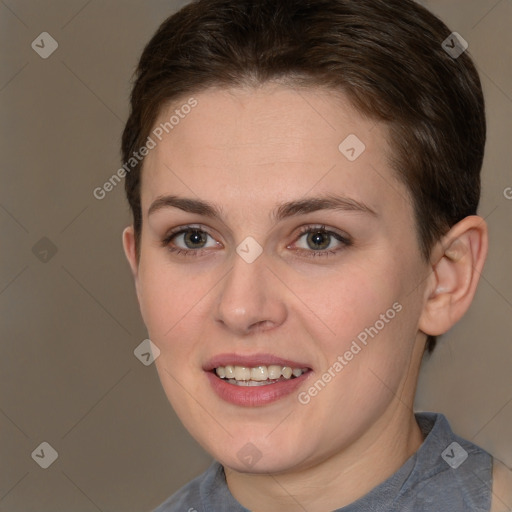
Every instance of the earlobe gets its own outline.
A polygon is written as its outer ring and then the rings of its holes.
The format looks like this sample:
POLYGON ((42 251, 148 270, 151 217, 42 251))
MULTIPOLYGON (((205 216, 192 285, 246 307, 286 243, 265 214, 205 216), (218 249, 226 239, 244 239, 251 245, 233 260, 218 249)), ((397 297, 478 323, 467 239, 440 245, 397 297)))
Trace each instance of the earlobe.
POLYGON ((487 254, 488 244, 488 237, 487 224, 480 216, 470 216, 465 218, 451 228, 449 232, 437 243, 432 252, 431 275, 419 326, 420 330, 429 335, 436 336, 447 332, 468 310, 474 296, 487 254))

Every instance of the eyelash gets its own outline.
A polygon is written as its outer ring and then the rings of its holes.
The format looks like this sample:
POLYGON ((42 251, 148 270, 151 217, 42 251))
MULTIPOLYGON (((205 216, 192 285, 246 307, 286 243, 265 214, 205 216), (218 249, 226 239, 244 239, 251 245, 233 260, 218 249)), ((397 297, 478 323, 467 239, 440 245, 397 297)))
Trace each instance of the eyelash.
MULTIPOLYGON (((192 225, 188 225, 177 228, 168 233, 166 237, 162 240, 161 245, 172 253, 185 256, 200 256, 206 249, 184 249, 177 247, 170 246, 171 241, 179 235, 184 234, 190 231, 198 231, 207 235, 211 236, 202 226, 192 225)), ((326 229, 325 225, 308 225, 302 227, 295 241, 296 243, 304 234, 315 232, 320 232, 325 235, 330 235, 347 247, 351 246, 353 243, 349 237, 326 229)), ((298 249, 299 252, 306 253, 306 257, 326 257, 334 255, 343 249, 343 247, 335 250, 325 250, 319 251, 303 249, 298 249)))

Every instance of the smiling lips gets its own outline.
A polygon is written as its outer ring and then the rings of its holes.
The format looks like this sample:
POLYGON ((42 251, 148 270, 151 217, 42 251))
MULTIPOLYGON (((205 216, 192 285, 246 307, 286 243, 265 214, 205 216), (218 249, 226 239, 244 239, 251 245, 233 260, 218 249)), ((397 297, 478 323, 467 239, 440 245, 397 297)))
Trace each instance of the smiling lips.
POLYGON ((224 354, 212 358, 203 368, 214 391, 221 399, 235 405, 244 406, 262 406, 276 401, 288 395, 298 388, 310 375, 313 371, 306 364, 281 358, 267 354, 262 354, 251 356, 244 356, 233 354, 224 354))
POLYGON ((228 383, 240 386, 260 386, 273 384, 281 380, 287 380, 299 377, 308 371, 308 368, 294 368, 287 366, 277 365, 273 364, 268 366, 263 365, 252 367, 233 365, 220 366, 215 369, 215 373, 222 379, 226 379, 228 383))

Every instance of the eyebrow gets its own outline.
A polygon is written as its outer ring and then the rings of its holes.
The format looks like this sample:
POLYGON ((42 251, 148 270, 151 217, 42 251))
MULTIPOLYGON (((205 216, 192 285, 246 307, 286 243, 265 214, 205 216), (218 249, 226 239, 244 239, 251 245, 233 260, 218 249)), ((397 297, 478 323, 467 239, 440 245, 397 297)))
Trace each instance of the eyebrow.
MULTIPOLYGON (((350 198, 336 195, 329 194, 321 197, 309 197, 279 204, 271 213, 270 218, 276 222, 287 218, 306 214, 323 210, 329 210, 348 211, 365 213, 377 217, 379 216, 375 211, 365 204, 350 198)), ((222 218, 222 212, 221 208, 207 201, 196 199, 180 197, 172 195, 158 197, 148 209, 148 216, 157 211, 167 208, 177 208, 189 213, 197 214, 212 218, 222 218)))

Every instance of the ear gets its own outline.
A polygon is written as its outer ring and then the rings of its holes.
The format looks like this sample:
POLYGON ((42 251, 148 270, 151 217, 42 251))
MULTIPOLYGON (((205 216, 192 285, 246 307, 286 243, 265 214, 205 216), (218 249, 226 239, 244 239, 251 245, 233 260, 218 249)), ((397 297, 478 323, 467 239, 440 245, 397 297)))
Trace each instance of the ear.
POLYGON ((428 335, 436 336, 447 332, 467 311, 474 297, 487 254, 488 248, 488 231, 486 222, 480 216, 468 216, 452 227, 449 232, 434 246, 431 255, 431 273, 426 290, 425 304, 420 318, 419 329, 428 335))
POLYGON ((135 235, 133 225, 127 227, 123 230, 122 239, 124 251, 132 272, 135 282, 136 290, 139 298, 138 261, 135 239, 135 235))

